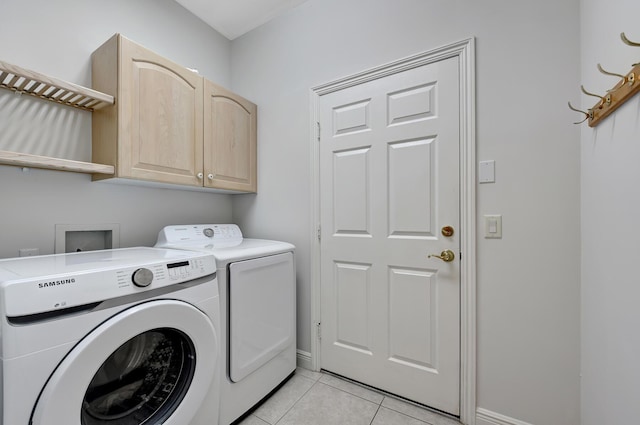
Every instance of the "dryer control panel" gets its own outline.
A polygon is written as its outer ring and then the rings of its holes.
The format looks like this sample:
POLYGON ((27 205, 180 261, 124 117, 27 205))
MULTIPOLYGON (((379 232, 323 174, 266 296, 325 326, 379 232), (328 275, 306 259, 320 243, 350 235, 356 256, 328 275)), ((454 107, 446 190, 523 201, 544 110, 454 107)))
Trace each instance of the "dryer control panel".
POLYGON ((231 246, 239 244, 243 241, 243 236, 239 227, 234 224, 200 224, 198 225, 185 225, 167 226, 160 231, 156 246, 166 247, 174 247, 187 246, 191 247, 199 245, 226 246, 231 246))
POLYGON ((183 283, 206 277, 215 280, 216 266, 214 256, 203 253, 155 248, 127 248, 119 249, 0 260, 0 286, 3 314, 9 317, 17 317, 50 312, 60 309, 76 307, 183 283))

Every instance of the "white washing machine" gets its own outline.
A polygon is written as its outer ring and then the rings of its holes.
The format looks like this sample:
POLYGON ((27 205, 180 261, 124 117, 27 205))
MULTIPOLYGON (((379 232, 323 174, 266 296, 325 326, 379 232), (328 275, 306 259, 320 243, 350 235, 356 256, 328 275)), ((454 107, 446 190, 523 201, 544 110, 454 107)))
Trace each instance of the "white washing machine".
POLYGON ((296 365, 296 289, 294 255, 294 245, 284 242, 256 239, 244 239, 239 226, 232 224, 168 226, 160 232, 156 246, 200 251, 213 254, 216 258, 221 299, 222 363, 227 370, 221 380, 220 425, 229 425, 249 410, 294 372, 296 365))
POLYGON ((1 423, 7 425, 119 425, 162 424, 166 425, 217 424, 219 396, 220 362, 219 296, 214 257, 201 253, 151 248, 130 248, 0 260, 0 369, 1 423))

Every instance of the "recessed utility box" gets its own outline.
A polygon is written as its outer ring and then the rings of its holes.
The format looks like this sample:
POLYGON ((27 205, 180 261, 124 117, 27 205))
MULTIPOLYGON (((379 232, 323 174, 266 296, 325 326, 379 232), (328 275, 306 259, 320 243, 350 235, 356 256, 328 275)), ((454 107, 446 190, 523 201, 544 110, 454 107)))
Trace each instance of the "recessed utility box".
POLYGON ((106 249, 119 248, 119 224, 100 224, 76 225, 56 224, 55 253, 66 253, 86 251, 102 250, 106 249))

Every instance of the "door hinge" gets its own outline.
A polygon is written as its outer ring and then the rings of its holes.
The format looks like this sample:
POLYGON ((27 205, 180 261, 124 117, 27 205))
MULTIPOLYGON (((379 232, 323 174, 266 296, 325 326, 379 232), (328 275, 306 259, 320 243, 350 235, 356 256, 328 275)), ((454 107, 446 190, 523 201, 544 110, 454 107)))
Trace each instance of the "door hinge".
POLYGON ((320 339, 321 339, 321 322, 319 322, 316 324, 317 328, 317 338, 320 339))
POLYGON ((320 124, 319 122, 315 123, 317 124, 317 140, 319 143, 321 136, 321 129, 320 124))
POLYGON ((317 238, 320 243, 321 240, 321 228, 319 224, 317 227, 317 238))

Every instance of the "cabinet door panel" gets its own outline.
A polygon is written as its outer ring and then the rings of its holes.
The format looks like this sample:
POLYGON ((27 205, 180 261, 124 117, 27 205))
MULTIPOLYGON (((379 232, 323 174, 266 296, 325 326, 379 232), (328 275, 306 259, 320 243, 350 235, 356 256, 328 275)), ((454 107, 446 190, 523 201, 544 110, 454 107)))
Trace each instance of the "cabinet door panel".
POLYGON ((122 43, 122 92, 120 98, 130 100, 128 105, 121 105, 121 130, 120 169, 122 175, 128 173, 130 177, 172 183, 194 185, 202 185, 202 181, 196 176, 202 169, 202 78, 195 74, 133 43, 122 43), (127 134, 131 137, 126 144, 127 134))
POLYGON ((205 80, 204 118, 205 122, 204 131, 204 154, 205 186, 231 190, 253 192, 257 191, 256 159, 257 151, 257 109, 256 105, 241 97, 225 89, 205 80))

